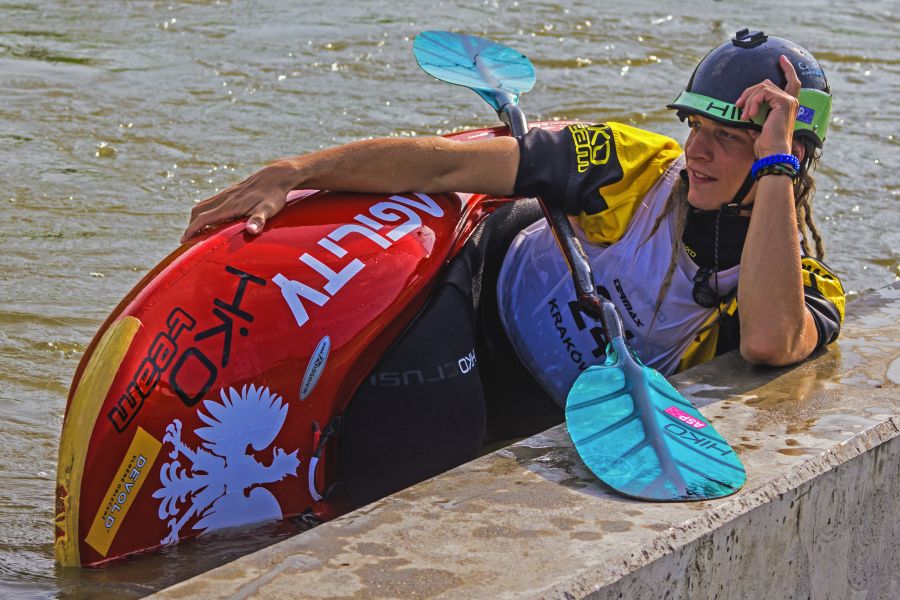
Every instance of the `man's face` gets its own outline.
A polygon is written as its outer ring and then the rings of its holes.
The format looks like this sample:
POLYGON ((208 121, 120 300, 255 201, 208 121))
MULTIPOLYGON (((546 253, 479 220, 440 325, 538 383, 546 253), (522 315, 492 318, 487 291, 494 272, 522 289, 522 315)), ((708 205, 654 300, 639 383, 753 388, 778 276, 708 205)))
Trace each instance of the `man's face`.
MULTIPOLYGON (((689 203, 696 208, 706 210, 714 210, 732 200, 747 176, 755 159, 754 140, 758 134, 751 130, 724 126, 708 118, 696 114, 687 118, 691 130, 685 145, 686 165, 690 184, 688 196, 689 203)), ((755 195, 755 185, 743 200, 744 204, 751 203, 755 195)))

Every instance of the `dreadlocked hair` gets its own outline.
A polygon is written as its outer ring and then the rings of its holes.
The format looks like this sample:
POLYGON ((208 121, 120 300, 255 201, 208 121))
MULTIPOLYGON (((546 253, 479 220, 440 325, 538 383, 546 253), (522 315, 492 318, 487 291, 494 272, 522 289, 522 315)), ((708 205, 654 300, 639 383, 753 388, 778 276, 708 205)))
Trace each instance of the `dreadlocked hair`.
POLYGON ((825 253, 824 244, 813 219, 813 214, 811 202, 816 186, 813 174, 818 166, 822 151, 809 141, 804 140, 804 158, 799 175, 794 184, 794 191, 796 208, 797 226, 801 234, 801 247, 805 255, 810 255, 809 242, 809 237, 811 237, 815 246, 815 257, 820 260, 824 259, 825 253))
POLYGON ((655 221, 645 243, 653 236, 666 218, 671 212, 674 216, 674 228, 672 240, 671 260, 657 298, 653 316, 648 331, 652 331, 653 326, 669 287, 677 264, 676 260, 682 240, 689 210, 688 197, 688 184, 684 177, 679 177, 668 197, 662 211, 655 221))

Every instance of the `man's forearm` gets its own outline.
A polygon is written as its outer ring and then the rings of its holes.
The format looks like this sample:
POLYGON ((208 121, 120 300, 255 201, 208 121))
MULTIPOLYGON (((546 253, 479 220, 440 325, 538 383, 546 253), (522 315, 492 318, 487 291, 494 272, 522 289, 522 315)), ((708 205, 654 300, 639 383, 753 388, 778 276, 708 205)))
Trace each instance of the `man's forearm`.
POLYGON ((765 176, 759 182, 750 226, 742 255, 738 304, 740 308, 741 338, 741 353, 748 361, 776 365, 790 364, 806 358, 816 346, 817 334, 812 316, 806 308, 804 299, 796 218, 791 180, 782 176, 765 176))
POLYGON ((378 139, 357 142, 292 158, 278 160, 194 207, 182 240, 186 240, 206 227, 234 217, 248 217, 247 230, 251 235, 261 232, 266 222, 283 208, 287 194, 291 189, 306 188, 339 191, 381 193, 420 192, 468 192, 507 195, 513 192, 519 161, 518 143, 514 138, 503 137, 467 142, 459 142, 436 137, 411 139, 378 139))
POLYGON ((518 161, 518 148, 514 139, 499 138, 475 142, 458 142, 437 137, 411 139, 378 139, 361 141, 281 161, 271 166, 276 167, 282 164, 293 170, 294 188, 301 187, 355 192, 396 193, 409 191, 438 192, 460 191, 507 195, 512 193, 518 161))

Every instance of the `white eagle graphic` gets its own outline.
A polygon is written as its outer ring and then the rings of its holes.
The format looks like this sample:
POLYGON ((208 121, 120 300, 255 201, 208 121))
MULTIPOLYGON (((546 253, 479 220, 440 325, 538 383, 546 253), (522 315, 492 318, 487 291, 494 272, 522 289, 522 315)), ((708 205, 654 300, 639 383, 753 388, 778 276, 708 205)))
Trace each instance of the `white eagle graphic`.
POLYGON ((271 492, 260 486, 279 481, 290 475, 296 477, 300 462, 297 455, 299 449, 289 454, 280 448, 274 448, 272 463, 266 467, 249 453, 250 447, 261 452, 273 442, 285 422, 288 406, 267 388, 250 385, 238 391, 232 388, 220 390, 221 403, 206 399, 203 403, 208 415, 198 408, 197 415, 209 427, 200 427, 193 432, 204 441, 195 451, 181 441, 182 422, 176 418, 167 426, 163 441, 172 445, 171 460, 162 466, 160 476, 162 487, 153 493, 153 497, 161 499, 159 519, 168 520, 169 533, 160 543, 170 544, 178 541, 180 529, 194 516, 200 516, 192 528, 201 532, 282 518, 281 506, 271 492), (181 467, 179 455, 189 460, 189 467, 181 467))

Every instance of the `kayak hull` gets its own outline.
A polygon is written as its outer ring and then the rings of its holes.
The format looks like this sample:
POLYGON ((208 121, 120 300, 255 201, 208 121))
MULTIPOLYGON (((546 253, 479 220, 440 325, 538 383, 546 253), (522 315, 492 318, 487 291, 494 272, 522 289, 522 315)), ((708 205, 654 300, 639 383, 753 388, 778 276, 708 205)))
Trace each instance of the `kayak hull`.
MULTIPOLYGON (((425 303, 439 273, 485 215, 509 199, 467 194, 425 194, 367 195, 306 191, 292 192, 287 208, 256 237, 245 233, 243 221, 223 225, 180 247, 148 274, 109 316, 88 348, 73 379, 61 438, 57 486, 56 557, 62 566, 94 566, 217 529, 305 514, 327 521, 349 509, 327 493, 334 473, 332 420, 343 411, 361 381, 425 303)), ((455 134, 462 140, 502 134, 499 128, 455 134)))

